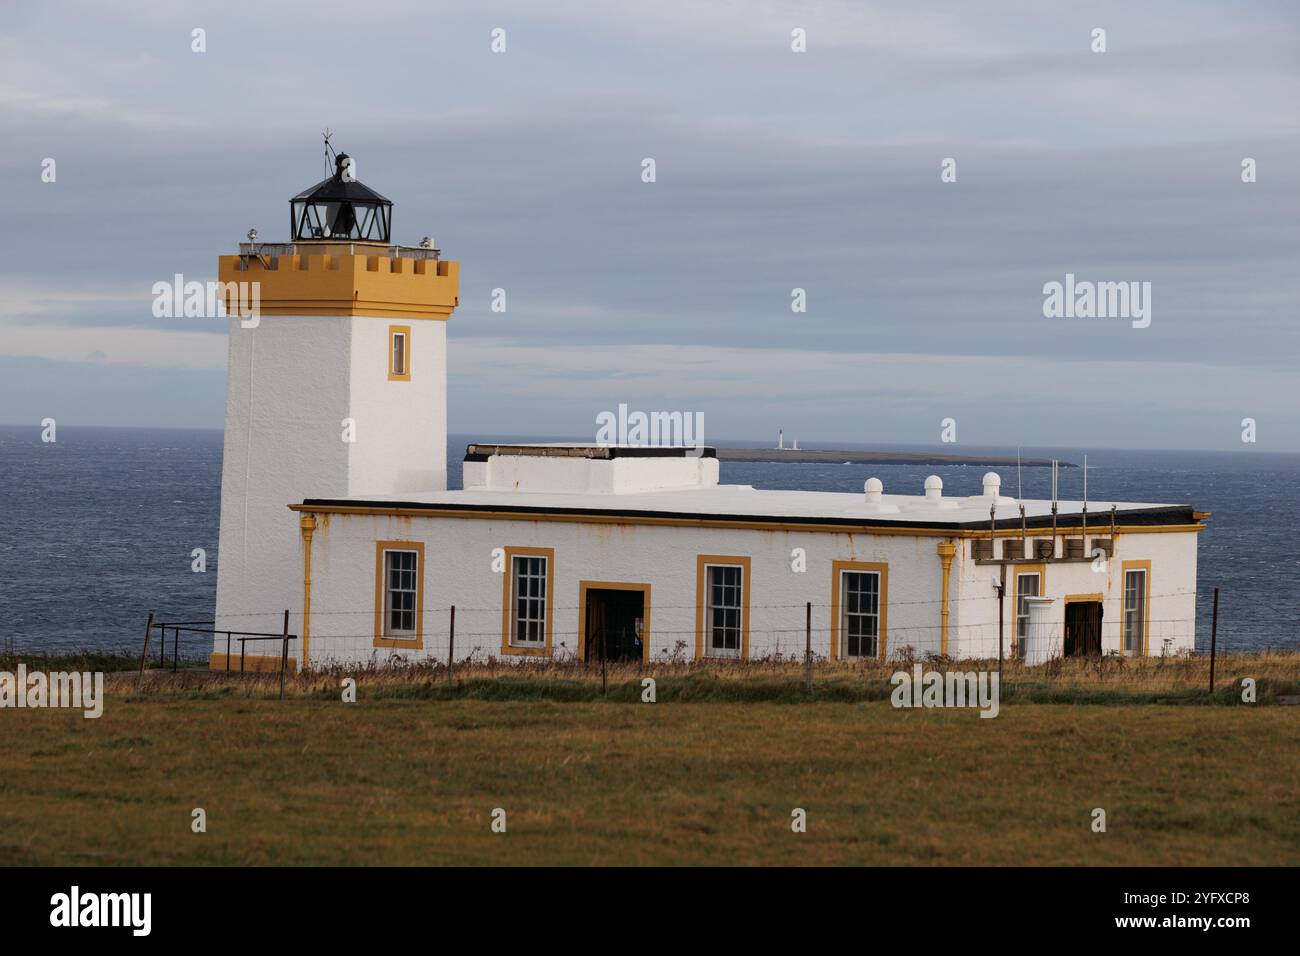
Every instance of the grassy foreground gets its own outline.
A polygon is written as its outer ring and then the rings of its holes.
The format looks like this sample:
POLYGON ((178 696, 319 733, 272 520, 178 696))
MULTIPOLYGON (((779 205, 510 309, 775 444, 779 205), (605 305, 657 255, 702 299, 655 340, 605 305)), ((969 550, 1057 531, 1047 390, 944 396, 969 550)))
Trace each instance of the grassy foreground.
POLYGON ((0 710, 0 863, 13 864, 843 864, 1297 864, 1300 857, 1300 713, 1291 707, 1007 704, 998 719, 979 719, 974 711, 898 711, 885 702, 658 702, 450 699, 368 695, 364 682, 354 705, 300 690, 285 702, 224 694, 110 695, 100 720, 53 710, 0 710), (492 833, 489 822, 495 807, 507 810, 507 833, 492 833), (1094 807, 1108 811, 1108 833, 1091 832, 1094 807), (791 832, 791 810, 807 810, 807 833, 791 832), (207 833, 191 833, 191 810, 207 812, 207 833))

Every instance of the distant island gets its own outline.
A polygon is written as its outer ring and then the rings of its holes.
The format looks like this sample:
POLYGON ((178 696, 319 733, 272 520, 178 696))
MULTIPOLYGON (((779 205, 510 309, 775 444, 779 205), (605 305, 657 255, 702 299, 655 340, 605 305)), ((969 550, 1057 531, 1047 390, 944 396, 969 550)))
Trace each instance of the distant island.
MULTIPOLYGON (((740 448, 718 447, 715 452, 720 460, 751 462, 770 462, 935 465, 1014 466, 1018 460, 1013 456, 966 455, 924 452, 853 451, 847 450, 754 448, 740 448)), ((1051 465, 1051 459, 1033 458, 1021 458, 1018 464, 1028 467, 1047 467, 1051 465)), ((1060 467, 1076 467, 1073 463, 1059 461, 1060 467)))

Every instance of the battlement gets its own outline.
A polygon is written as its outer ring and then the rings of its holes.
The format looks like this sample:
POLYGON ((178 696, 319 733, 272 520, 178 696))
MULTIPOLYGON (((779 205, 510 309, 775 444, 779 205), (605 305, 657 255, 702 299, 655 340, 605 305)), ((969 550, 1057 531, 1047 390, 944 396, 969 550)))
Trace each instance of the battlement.
MULTIPOLYGON (((258 282, 260 290, 260 315, 324 315, 448 319, 458 303, 459 263, 431 258, 365 254, 366 248, 358 243, 358 252, 329 252, 272 256, 258 255, 219 256, 219 278, 222 283, 258 282)), ((380 246, 386 253, 390 247, 380 246)))

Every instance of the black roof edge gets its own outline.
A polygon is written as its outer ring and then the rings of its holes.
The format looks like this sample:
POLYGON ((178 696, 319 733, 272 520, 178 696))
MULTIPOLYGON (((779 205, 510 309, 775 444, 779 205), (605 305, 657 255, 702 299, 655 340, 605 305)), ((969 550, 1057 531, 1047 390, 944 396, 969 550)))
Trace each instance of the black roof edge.
POLYGON ((369 187, 356 180, 342 180, 335 176, 331 176, 291 197, 290 202, 317 200, 326 201, 358 201, 393 206, 393 202, 369 187))
MULTIPOLYGON (((717 458, 717 451, 715 447, 707 446, 700 447, 684 446, 584 446, 578 445, 573 448, 589 447, 600 450, 604 454, 596 455, 575 455, 567 456, 559 454, 547 455, 541 450, 546 446, 532 446, 538 449, 537 453, 527 457, 568 457, 607 460, 617 458, 638 458, 642 457, 673 458, 698 457, 705 458, 717 458)), ((464 462, 480 462, 487 461, 491 453, 480 449, 501 449, 522 448, 531 446, 504 443, 489 443, 478 442, 467 445, 464 462)), ((565 446, 553 446, 559 448, 565 446)))
MULTIPOLYGON (((730 522, 777 521, 788 524, 833 525, 850 528, 871 527, 903 527, 933 530, 972 531, 989 530, 989 521, 963 522, 893 521, 861 517, 850 518, 681 512, 626 509, 602 509, 480 504, 379 501, 351 499, 303 499, 303 507, 365 507, 415 510, 506 513, 635 518, 671 518, 730 522)), ((1117 522, 1129 526, 1152 526, 1197 524, 1192 506, 1187 504, 1116 512, 1117 522)), ((1109 512, 1090 514, 1088 526, 1095 535, 1105 535, 1109 529, 1109 512)), ((1033 533, 1051 532, 1051 516, 1026 519, 1026 530, 1033 533)), ((1057 532, 1082 527, 1082 515, 1057 516, 1057 532)), ((999 519, 995 525, 997 530, 1020 529, 1020 518, 999 519)))

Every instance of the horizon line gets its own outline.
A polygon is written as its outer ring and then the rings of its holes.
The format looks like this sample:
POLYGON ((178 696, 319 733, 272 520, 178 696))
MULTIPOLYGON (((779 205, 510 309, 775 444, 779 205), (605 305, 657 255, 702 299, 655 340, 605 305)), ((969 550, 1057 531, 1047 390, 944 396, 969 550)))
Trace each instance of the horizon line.
MULTIPOLYGON (((1085 451, 1210 453, 1225 454, 1241 451, 1252 455, 1300 456, 1300 449, 1289 450, 1241 449, 1222 447, 1135 447, 1092 445, 1043 445, 1008 442, 944 443, 924 443, 900 441, 883 441, 871 442, 853 441, 850 445, 896 448, 950 448, 952 454, 961 455, 961 448, 1034 449, 1048 449, 1077 454, 1085 451)), ((207 426, 107 425, 68 424, 60 427, 67 429, 155 431, 166 432, 224 432, 224 427, 207 426)), ((525 434, 506 432, 495 432, 498 437, 508 435, 514 438, 536 441, 589 442, 587 437, 558 437, 553 434, 525 434)), ((712 441, 736 443, 732 446, 762 450, 776 450, 761 440, 748 438, 723 438, 712 441)), ((852 450, 822 439, 809 439, 799 451, 823 451, 852 450)), ((0 428, 41 430, 41 424, 0 422, 0 428)), ((484 432, 448 431, 447 437, 494 435, 491 430, 484 432)), ((472 440, 485 441, 480 437, 472 440)))

